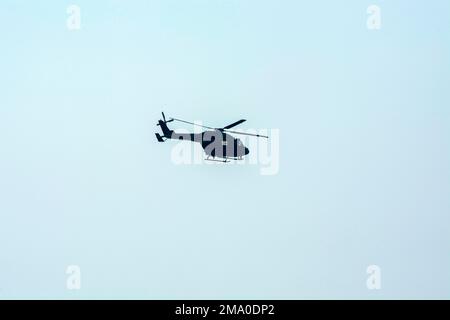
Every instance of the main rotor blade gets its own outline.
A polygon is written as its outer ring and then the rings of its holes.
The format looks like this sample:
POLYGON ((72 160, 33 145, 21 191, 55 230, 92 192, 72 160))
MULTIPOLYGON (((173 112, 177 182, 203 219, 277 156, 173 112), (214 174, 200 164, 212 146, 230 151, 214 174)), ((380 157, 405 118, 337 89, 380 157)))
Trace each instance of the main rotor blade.
POLYGON ((226 130, 224 130, 225 132, 230 133, 238 134, 243 135, 253 136, 257 137, 268 138, 268 136, 256 134, 247 133, 234 131, 226 130))
POLYGON ((215 128, 210 127, 202 125, 187 121, 175 118, 170 118, 173 120, 185 123, 190 124, 201 127, 209 129, 216 130, 215 128))
POLYGON ((166 120, 164 112, 162 112, 162 116, 165 123, 166 121, 166 120))
POLYGON ((238 125, 246 121, 245 119, 240 119, 242 120, 239 120, 234 123, 228 125, 222 128, 223 129, 229 129, 238 125))

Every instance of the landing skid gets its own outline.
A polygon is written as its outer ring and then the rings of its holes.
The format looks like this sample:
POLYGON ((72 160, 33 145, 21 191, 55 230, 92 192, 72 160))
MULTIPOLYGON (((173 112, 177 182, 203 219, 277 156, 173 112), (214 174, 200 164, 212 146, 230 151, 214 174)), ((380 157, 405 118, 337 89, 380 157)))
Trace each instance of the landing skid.
POLYGON ((220 160, 216 159, 213 159, 207 158, 204 160, 218 162, 226 163, 231 162, 227 159, 220 160))
POLYGON ((221 160, 213 158, 211 159, 209 155, 205 160, 210 161, 220 162, 227 163, 231 161, 229 160, 243 160, 243 158, 241 157, 234 158, 232 157, 227 157, 222 159, 224 160, 221 160))

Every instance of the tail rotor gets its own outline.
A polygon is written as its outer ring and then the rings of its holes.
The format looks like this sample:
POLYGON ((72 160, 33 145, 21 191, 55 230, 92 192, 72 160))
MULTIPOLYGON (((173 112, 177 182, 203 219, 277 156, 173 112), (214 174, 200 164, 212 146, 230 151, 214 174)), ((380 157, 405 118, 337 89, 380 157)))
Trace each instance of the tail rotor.
POLYGON ((158 141, 160 142, 164 142, 166 138, 167 139, 170 139, 173 133, 173 130, 170 130, 166 124, 175 120, 173 119, 166 120, 166 118, 164 112, 162 112, 162 120, 159 120, 157 124, 157 126, 160 126, 163 134, 161 137, 161 135, 157 133, 155 134, 158 141))
MULTIPOLYGON (((166 118, 164 112, 162 112, 162 116, 163 120, 164 123, 168 123, 174 121, 174 119, 166 120, 166 118)), ((159 125, 158 123, 157 125, 159 125)))

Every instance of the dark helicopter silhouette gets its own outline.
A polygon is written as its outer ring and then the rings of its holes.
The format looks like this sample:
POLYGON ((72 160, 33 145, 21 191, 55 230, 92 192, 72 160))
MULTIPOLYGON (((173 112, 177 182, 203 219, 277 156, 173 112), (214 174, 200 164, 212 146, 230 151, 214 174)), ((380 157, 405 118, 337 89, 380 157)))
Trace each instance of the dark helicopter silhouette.
POLYGON ((241 140, 230 135, 229 133, 244 135, 267 138, 269 136, 232 131, 230 129, 246 121, 244 118, 222 128, 214 128, 179 119, 173 118, 166 120, 164 113, 162 111, 162 120, 159 120, 157 126, 160 126, 163 134, 162 137, 159 133, 155 133, 156 137, 159 142, 163 142, 169 139, 173 139, 191 141, 200 143, 207 156, 206 160, 225 162, 230 162, 227 160, 242 160, 245 155, 249 154, 249 149, 245 147, 241 140), (167 123, 171 122, 176 121, 202 127, 210 130, 205 131, 201 133, 177 133, 167 127, 167 123), (215 160, 216 157, 224 160, 215 160))

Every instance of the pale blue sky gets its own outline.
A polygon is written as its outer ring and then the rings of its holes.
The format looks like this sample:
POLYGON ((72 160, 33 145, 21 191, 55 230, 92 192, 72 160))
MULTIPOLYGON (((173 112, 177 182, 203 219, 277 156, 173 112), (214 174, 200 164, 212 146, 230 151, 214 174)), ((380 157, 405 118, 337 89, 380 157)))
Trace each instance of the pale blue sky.
POLYGON ((0 5, 1 54, 0 65, 0 204, 0 298, 208 298, 286 298, 448 298, 450 294, 450 121, 449 117, 450 95, 450 1, 303 1, 209 0, 36 2, 3 0, 0 5), (244 117, 248 122, 239 128, 275 128, 280 130, 280 169, 278 175, 262 176, 257 166, 176 166, 169 160, 173 143, 158 144, 154 136, 162 107, 167 115, 222 126, 244 117), (382 290, 372 292, 366 288, 366 267, 374 263, 382 267, 382 290), (67 291, 65 268, 73 264, 81 266, 82 290, 67 291), (66 30, 67 5, 76 4, 81 7, 81 31, 66 30), (368 31, 366 8, 373 3, 381 7, 381 31, 368 31))

